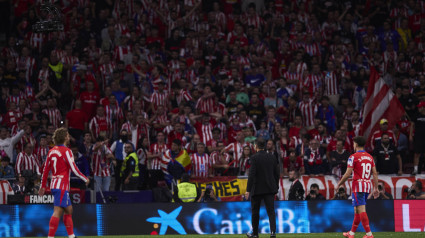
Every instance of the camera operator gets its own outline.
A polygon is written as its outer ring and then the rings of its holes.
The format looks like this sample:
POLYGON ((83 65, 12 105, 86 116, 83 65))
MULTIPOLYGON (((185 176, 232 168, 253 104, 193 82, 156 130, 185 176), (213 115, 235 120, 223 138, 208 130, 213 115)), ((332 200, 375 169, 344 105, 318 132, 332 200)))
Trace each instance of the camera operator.
POLYGON ((392 194, 386 192, 385 189, 384 183, 381 180, 379 183, 378 181, 378 186, 379 196, 375 198, 372 193, 369 194, 368 199, 381 200, 390 199, 388 200, 393 200, 393 198, 392 194))
POLYGON ((311 184, 309 193, 306 197, 306 200, 326 200, 326 198, 319 192, 319 188, 318 184, 314 183, 312 184, 311 184))
POLYGON ((425 192, 421 191, 423 190, 423 186, 421 181, 420 180, 416 180, 414 184, 413 183, 409 191, 408 199, 425 199, 425 192))
POLYGON ((340 186, 338 189, 337 193, 335 195, 332 200, 347 200, 348 198, 347 194, 346 193, 345 187, 344 186, 340 186))
POLYGON ((198 202, 215 202, 220 201, 220 198, 216 196, 216 195, 212 186, 213 185, 207 185, 205 189, 201 193, 201 195, 197 201, 198 202))

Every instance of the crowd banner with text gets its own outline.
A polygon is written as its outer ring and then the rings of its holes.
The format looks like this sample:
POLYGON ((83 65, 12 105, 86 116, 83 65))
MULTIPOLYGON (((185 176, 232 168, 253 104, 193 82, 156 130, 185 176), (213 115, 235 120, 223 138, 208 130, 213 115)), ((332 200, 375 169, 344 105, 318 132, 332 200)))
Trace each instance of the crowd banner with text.
POLYGON ((242 195, 245 194, 247 182, 248 179, 234 176, 222 176, 224 177, 200 178, 193 178, 189 180, 202 190, 205 190, 206 185, 212 185, 215 192, 218 197, 223 201, 243 201, 242 195))
MULTIPOLYGON (((406 189, 409 189, 416 180, 420 180, 425 185, 425 175, 409 176, 404 176, 378 175, 379 181, 382 181, 384 183, 386 192, 391 193, 395 199, 406 199, 407 195, 406 189)), ((311 184, 318 184, 320 192, 326 199, 332 199, 338 188, 336 187, 339 180, 336 176, 327 175, 325 176, 302 176, 300 180, 307 194, 310 188, 311 184)), ((287 200, 290 188, 292 182, 287 178, 281 178, 279 185, 279 192, 278 194, 279 200, 287 200)), ((351 193, 351 178, 344 184, 347 194, 350 195, 351 193)))

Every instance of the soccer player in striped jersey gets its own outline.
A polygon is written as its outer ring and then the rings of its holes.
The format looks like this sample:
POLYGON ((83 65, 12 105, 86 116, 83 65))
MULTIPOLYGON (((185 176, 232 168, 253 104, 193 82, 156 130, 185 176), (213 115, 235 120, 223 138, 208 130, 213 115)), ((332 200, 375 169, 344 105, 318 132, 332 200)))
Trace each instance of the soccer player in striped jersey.
POLYGON ((361 222, 367 234, 362 238, 373 238, 373 236, 369 224, 369 220, 366 211, 366 200, 372 189, 372 185, 370 177, 373 173, 373 194, 375 198, 379 195, 378 186, 378 177, 373 157, 364 150, 366 144, 366 140, 363 136, 354 137, 354 147, 355 153, 348 158, 348 164, 346 172, 337 185, 338 188, 343 185, 345 181, 350 177, 353 171, 352 191, 353 189, 352 202, 355 214, 351 230, 343 233, 343 237, 353 238, 356 230, 361 220, 361 222))
POLYGON ((53 138, 55 145, 49 152, 45 165, 42 177, 41 189, 39 191, 39 195, 43 196, 45 192, 47 180, 50 170, 52 174, 52 177, 50 185, 51 191, 54 197, 54 211, 49 223, 49 229, 48 238, 52 238, 54 237, 59 224, 60 217, 63 215, 63 219, 69 238, 74 238, 72 215, 73 210, 69 195, 70 183, 70 175, 71 171, 81 179, 88 185, 90 180, 82 174, 76 166, 72 152, 66 145, 69 144, 70 137, 66 128, 59 128, 54 133, 53 138))

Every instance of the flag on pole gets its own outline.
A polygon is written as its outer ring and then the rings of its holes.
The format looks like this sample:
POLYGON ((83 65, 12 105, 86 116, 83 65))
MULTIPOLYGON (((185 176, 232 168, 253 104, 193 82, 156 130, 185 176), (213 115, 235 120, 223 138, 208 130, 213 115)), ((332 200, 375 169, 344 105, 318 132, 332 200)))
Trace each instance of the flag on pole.
POLYGON ((404 115, 405 111, 398 99, 390 88, 378 73, 374 67, 371 67, 370 72, 370 79, 367 90, 367 95, 364 103, 363 112, 363 119, 361 131, 360 135, 361 134, 367 138, 367 141, 370 141, 370 137, 374 131, 379 130, 379 121, 383 118, 387 119, 389 128, 392 128, 400 119, 404 115))

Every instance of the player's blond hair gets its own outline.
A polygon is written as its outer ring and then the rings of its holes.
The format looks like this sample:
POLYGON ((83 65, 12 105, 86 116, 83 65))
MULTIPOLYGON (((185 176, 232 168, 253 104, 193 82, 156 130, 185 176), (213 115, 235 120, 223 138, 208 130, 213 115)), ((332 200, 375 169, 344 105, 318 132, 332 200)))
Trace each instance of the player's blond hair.
POLYGON ((52 137, 55 144, 56 145, 60 145, 65 143, 67 135, 68 135, 68 130, 66 128, 62 127, 63 128, 59 128, 54 132, 53 137, 52 137))

